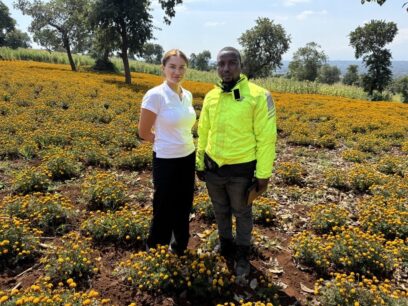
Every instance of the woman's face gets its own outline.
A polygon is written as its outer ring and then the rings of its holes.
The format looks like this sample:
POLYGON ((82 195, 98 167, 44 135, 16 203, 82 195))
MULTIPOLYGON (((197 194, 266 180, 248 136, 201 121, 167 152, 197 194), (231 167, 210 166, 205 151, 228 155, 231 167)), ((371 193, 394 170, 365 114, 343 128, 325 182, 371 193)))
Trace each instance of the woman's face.
POLYGON ((179 56, 174 55, 169 58, 163 68, 163 72, 166 80, 169 83, 177 85, 183 80, 186 71, 187 65, 183 58, 179 56))

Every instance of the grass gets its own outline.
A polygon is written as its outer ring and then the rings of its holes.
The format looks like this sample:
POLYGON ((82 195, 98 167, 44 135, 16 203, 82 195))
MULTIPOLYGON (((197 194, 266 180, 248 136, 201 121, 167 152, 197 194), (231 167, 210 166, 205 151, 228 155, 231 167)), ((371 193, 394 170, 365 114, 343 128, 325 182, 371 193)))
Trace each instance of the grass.
MULTIPOLYGON (((333 96, 340 96, 355 99, 367 99, 368 97, 362 88, 340 84, 328 85, 315 82, 305 82, 297 81, 280 77, 269 77, 271 78, 258 79, 254 80, 255 83, 266 88, 271 91, 292 93, 319 94, 333 96)), ((20 48, 16 50, 8 48, 0 47, 0 60, 28 60, 60 64, 69 64, 66 53, 62 52, 51 52, 43 50, 25 49, 20 48)), ((185 78, 189 80, 211 83, 215 83, 219 80, 215 71, 201 71, 189 69, 185 78)), ((162 72, 159 65, 150 64, 134 60, 130 60, 130 68, 132 72, 147 73, 161 76, 162 72)), ((73 57, 78 69, 87 69, 94 64, 95 60, 87 55, 79 55, 75 54, 73 57)), ((120 71, 123 71, 123 63, 120 58, 115 57, 110 59, 120 71)), ((400 101, 398 97, 394 97, 393 101, 400 101)))
MULTIPOLYGON (((0 60, 30 60, 34 61, 50 63, 59 64, 69 64, 68 58, 66 53, 62 52, 51 52, 44 50, 25 49, 23 48, 13 49, 5 47, 0 47, 0 60)), ((90 56, 73 54, 73 58, 77 66, 82 67, 80 66, 93 65, 95 61, 90 56)))

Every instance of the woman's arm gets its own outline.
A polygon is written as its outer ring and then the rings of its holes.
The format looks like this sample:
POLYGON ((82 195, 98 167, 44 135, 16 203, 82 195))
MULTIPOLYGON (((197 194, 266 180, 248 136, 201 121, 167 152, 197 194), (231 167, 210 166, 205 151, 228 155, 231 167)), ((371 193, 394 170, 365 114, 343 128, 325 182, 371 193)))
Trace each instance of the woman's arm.
POLYGON ((143 139, 152 143, 154 142, 155 135, 152 131, 152 128, 155 122, 157 115, 153 112, 144 108, 142 108, 138 127, 138 131, 139 137, 143 139))

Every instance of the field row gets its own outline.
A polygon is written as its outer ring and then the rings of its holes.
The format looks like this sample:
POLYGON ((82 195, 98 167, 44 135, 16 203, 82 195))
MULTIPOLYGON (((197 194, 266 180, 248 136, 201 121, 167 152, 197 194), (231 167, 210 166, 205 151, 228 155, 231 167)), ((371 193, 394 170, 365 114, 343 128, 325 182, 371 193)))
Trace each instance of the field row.
MULTIPOLYGON (((159 76, 134 74, 135 85, 125 86, 119 76, 105 74, 73 73, 64 65, 29 62, 0 62, 3 73, 0 77, 0 259, 0 303, 7 305, 71 303, 75 305, 124 304, 161 304, 167 296, 179 303, 207 304, 216 303, 231 305, 258 301, 258 304, 289 305, 287 292, 294 292, 297 300, 314 305, 406 305, 408 277, 408 105, 384 103, 308 94, 273 93, 278 115, 278 157, 268 193, 253 205, 255 226, 251 260, 255 268, 247 284, 236 279, 226 263, 218 254, 217 233, 211 204, 202 183, 198 183, 192 218, 193 235, 189 252, 179 259, 164 247, 148 253, 144 249, 151 213, 152 184, 150 180, 151 146, 140 142, 137 136, 137 125, 141 99, 145 91, 163 81, 159 76), (11 288, 8 280, 16 281, 18 273, 33 265, 34 269, 25 276, 21 287, 11 288), (310 285, 308 294, 300 287, 299 278, 310 285), (281 258, 280 262, 268 261, 270 257, 281 258), (291 256, 290 262, 281 260, 291 256)), ((213 84, 188 81, 184 85, 193 92, 195 109, 199 115, 204 95, 213 84)))

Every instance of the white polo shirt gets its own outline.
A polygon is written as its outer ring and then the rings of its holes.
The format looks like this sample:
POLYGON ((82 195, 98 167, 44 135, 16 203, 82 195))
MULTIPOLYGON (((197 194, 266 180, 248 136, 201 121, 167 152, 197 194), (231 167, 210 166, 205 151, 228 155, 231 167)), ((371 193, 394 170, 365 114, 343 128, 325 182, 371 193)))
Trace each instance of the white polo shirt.
POLYGON ((194 152, 195 148, 193 141, 192 128, 196 120, 196 114, 192 104, 192 93, 182 88, 182 99, 164 82, 164 83, 149 90, 143 98, 141 107, 154 112, 157 116, 153 127, 155 135, 153 149, 156 153, 156 157, 161 158, 175 158, 184 157, 194 152))

